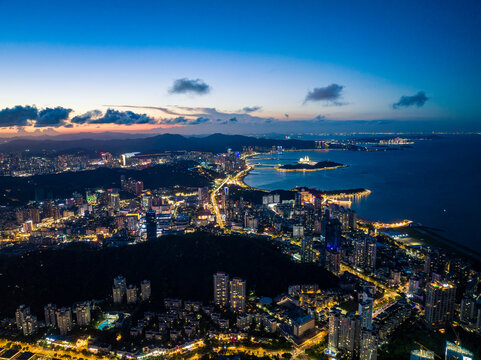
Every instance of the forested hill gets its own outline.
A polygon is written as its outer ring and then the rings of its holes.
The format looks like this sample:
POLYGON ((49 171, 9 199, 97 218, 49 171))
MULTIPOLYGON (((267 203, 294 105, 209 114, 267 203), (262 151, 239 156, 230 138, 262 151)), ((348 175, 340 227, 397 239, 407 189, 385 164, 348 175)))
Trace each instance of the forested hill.
POLYGON ((228 147, 234 151, 241 151, 244 146, 260 147, 265 148, 272 148, 272 146, 282 146, 286 149, 310 149, 314 148, 314 141, 261 139, 247 136, 215 134, 204 137, 185 137, 180 135, 168 134, 164 134, 145 138, 117 139, 102 140, 96 139, 58 140, 19 139, 0 144, 0 153, 5 153, 23 151, 27 149, 33 153, 38 153, 43 151, 72 152, 83 150, 98 152, 109 152, 116 154, 131 152, 151 153, 155 153, 167 151, 178 151, 180 150, 219 153, 227 152, 228 147))
POLYGON ((322 268, 313 264, 301 264, 293 262, 279 251, 274 244, 262 239, 231 235, 227 236, 217 236, 207 233, 195 233, 181 236, 165 236, 152 241, 136 245, 96 250, 76 246, 70 249, 44 251, 32 253, 18 257, 0 257, 0 286, 8 296, 0 296, 0 311, 2 316, 12 316, 18 304, 30 305, 34 313, 41 313, 42 306, 49 302, 67 306, 77 301, 107 298, 111 292, 113 278, 120 274, 126 276, 128 283, 138 285, 142 279, 151 279, 153 301, 159 301, 165 297, 176 297, 184 299, 211 301, 213 296, 212 275, 218 271, 225 271, 233 277, 240 277, 246 280, 248 291, 254 291, 258 295, 273 297, 286 292, 289 285, 316 283, 322 288, 337 287, 337 278, 322 268))

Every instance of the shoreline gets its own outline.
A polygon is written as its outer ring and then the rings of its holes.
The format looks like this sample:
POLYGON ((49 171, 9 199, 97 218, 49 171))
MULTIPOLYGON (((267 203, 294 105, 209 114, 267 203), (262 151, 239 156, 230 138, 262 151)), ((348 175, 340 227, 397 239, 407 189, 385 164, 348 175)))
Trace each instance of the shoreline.
MULTIPOLYGON (((481 253, 475 250, 458 243, 456 241, 448 239, 437 233, 429 230, 429 227, 421 226, 416 226, 414 222, 412 228, 420 235, 424 233, 424 236, 428 237, 427 244, 444 248, 449 248, 479 264, 481 264, 481 253)), ((359 196, 366 196, 370 194, 372 190, 366 189, 363 190, 365 191, 358 194, 326 194, 325 197, 329 199, 340 199, 344 198, 349 199, 359 196)), ((255 165, 249 165, 249 170, 245 172, 239 180, 239 182, 243 184, 245 188, 266 192, 270 192, 273 190, 262 189, 251 186, 244 181, 246 176, 255 168, 255 165)), ((266 155, 271 153, 260 154, 262 153, 257 153, 246 157, 245 159, 259 155, 266 155)), ((315 149, 310 151, 326 151, 323 149, 315 149)), ((306 150, 289 150, 290 152, 295 151, 308 151, 306 150)), ((337 190, 340 192, 343 190, 337 190)), ((371 220, 373 222, 377 222, 372 220, 371 220)))

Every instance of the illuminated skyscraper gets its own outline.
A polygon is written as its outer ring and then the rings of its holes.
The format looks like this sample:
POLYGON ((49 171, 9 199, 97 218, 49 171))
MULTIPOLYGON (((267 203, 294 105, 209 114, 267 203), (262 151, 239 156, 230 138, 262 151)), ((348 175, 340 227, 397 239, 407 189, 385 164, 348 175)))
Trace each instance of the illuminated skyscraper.
POLYGON ((353 314, 347 315, 342 314, 339 309, 334 309, 330 311, 329 320, 328 348, 325 353, 331 356, 341 351, 348 355, 352 359, 358 352, 360 341, 360 320, 359 316, 353 314))
POLYGON ((364 269, 372 274, 375 270, 376 262, 376 255, 377 247, 375 239, 371 239, 366 242, 365 254, 365 258, 364 269))
POLYGON ((426 325, 430 328, 438 328, 446 325, 453 320, 456 289, 455 285, 448 283, 432 282, 427 284, 426 293, 425 316, 426 325))
POLYGON ((370 330, 365 329, 361 331, 360 353, 359 360, 377 360, 377 338, 374 333, 370 330))
POLYGON ((341 311, 338 309, 331 309, 329 316, 329 324, 328 343, 328 347, 327 352, 332 355, 336 354, 338 352, 339 340, 340 329, 341 319, 341 311))
POLYGON ((30 315, 30 308, 22 304, 17 309, 15 315, 17 329, 22 330, 22 328, 25 318, 30 315))
POLYGON ((75 308, 76 317, 78 326, 86 326, 90 325, 91 319, 91 310, 90 305, 88 302, 84 302, 86 303, 77 304, 75 308))
POLYGON ((126 290, 126 296, 127 302, 128 304, 132 304, 137 302, 138 293, 138 289, 137 287, 133 285, 129 285, 126 290))
POLYGON ((362 239, 357 239, 354 243, 354 264, 357 268, 362 269, 364 268, 365 262, 366 246, 366 242, 365 238, 360 238, 362 239))
POLYGON ((37 323, 37 318, 30 313, 30 308, 25 306, 26 305, 22 305, 18 308, 17 308, 15 316, 17 328, 23 332, 23 335, 28 336, 33 334, 37 332, 38 328, 37 323))
POLYGON ((360 319, 358 315, 350 314, 345 316, 341 316, 340 330, 338 347, 351 358, 355 358, 359 348, 360 342, 360 319))
POLYGON ((61 335, 65 335, 72 330, 72 313, 70 308, 64 307, 57 310, 57 324, 59 331, 61 335))
POLYGON ((229 275, 223 272, 219 272, 214 274, 213 278, 214 288, 214 301, 215 305, 221 307, 226 308, 229 303, 229 275))
POLYGON ((313 242, 313 238, 310 236, 305 236, 301 241, 301 261, 304 263, 310 263, 314 261, 313 242))
POLYGON ((373 304, 373 299, 367 298, 360 303, 358 308, 358 312, 361 320, 361 329, 365 329, 370 330, 372 329, 373 304))
POLYGON ((246 281, 239 278, 233 278, 230 282, 230 307, 232 311, 238 313, 242 313, 245 311, 246 299, 246 281))

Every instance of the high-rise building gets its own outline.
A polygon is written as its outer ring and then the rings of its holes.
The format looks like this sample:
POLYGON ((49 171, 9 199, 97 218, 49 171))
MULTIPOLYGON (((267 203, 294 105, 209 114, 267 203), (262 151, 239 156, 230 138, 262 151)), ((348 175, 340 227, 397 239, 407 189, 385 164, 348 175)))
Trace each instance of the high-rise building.
POLYGON ((341 351, 351 358, 355 357, 358 352, 360 345, 360 320, 359 316, 353 314, 345 315, 338 309, 334 309, 330 311, 329 322, 328 347, 326 353, 332 356, 341 351))
POLYGON ((474 356, 474 354, 470 351, 454 343, 447 341, 446 343, 445 356, 445 360, 473 360, 474 356))
POLYGON ((407 293, 409 297, 413 297, 418 292, 420 284, 420 280, 419 277, 415 276, 414 276, 409 279, 408 291, 407 293))
POLYGON ((304 263, 310 263, 314 261, 313 242, 313 238, 310 236, 306 236, 302 238, 301 243, 301 261, 304 263))
POLYGON ((377 338, 372 330, 363 329, 365 330, 361 330, 361 335, 359 360, 377 360, 377 338))
POLYGON ((24 317, 22 327, 22 331, 24 336, 29 336, 34 334, 38 331, 37 317, 30 314, 29 314, 24 317))
POLYGON ((136 286, 132 285, 128 285, 127 289, 126 290, 126 296, 127 302, 128 304, 132 304, 137 302, 138 293, 138 289, 136 286))
POLYGON ((340 330, 341 320, 342 315, 340 309, 331 309, 329 316, 329 321, 328 346, 328 350, 327 350, 329 354, 334 355, 338 352, 340 330))
POLYGON ((299 225, 293 225, 293 237, 300 238, 304 237, 304 226, 301 224, 297 224, 299 225))
POLYGON ((410 358, 410 360, 435 360, 435 354, 433 351, 423 350, 425 349, 421 349, 419 350, 415 350, 411 351, 410 358))
POLYGON ((22 330, 23 325, 26 317, 30 315, 30 308, 22 304, 17 309, 15 315, 17 329, 22 330))
POLYGON ((118 189, 114 188, 110 189, 109 188, 107 192, 108 196, 108 206, 111 208, 115 209, 119 209, 120 207, 120 199, 118 191, 118 189))
POLYGON ((148 280, 143 280, 141 283, 141 294, 140 294, 142 301, 146 301, 150 299, 151 293, 151 282, 148 280))
POLYGON ((124 289, 117 287, 114 286, 112 289, 113 303, 118 304, 122 303, 123 302, 124 294, 124 289))
POLYGON ((365 263, 366 245, 366 241, 364 237, 363 238, 355 240, 354 245, 354 264, 357 268, 362 269, 364 268, 365 263))
POLYGON ((341 241, 341 224, 339 220, 337 219, 331 219, 326 222, 325 227, 325 242, 327 250, 332 249, 337 249, 340 247, 341 241))
POLYGON ((61 335, 65 335, 72 330, 72 313, 70 308, 68 307, 64 307, 57 310, 57 324, 59 331, 61 335))
POLYGON ((326 252, 326 264, 325 262, 326 269, 334 274, 339 274, 340 272, 340 268, 341 254, 339 250, 337 249, 327 249, 326 252))
POLYGON ((16 310, 15 317, 17 328, 23 332, 23 335, 28 336, 33 334, 37 332, 38 328, 37 323, 37 318, 30 313, 30 308, 24 305, 20 305, 16 310))
POLYGON ((229 302, 229 275, 223 272, 219 272, 214 274, 213 278, 214 286, 214 303, 216 306, 226 308, 229 302))
POLYGON ((46 326, 50 327, 55 328, 57 327, 56 314, 57 310, 57 306, 54 304, 49 304, 44 307, 45 321, 46 326))
POLYGON ((472 296, 466 296, 461 300, 460 311, 460 321, 467 324, 472 322, 475 320, 476 306, 476 299, 472 296))
POLYGON ((146 213, 146 228, 147 240, 152 240, 157 238, 157 216, 156 211, 152 210, 148 210, 146 213))
POLYGON ((76 305, 75 310, 77 322, 78 327, 79 326, 86 326, 90 325, 91 319, 91 308, 89 302, 84 302, 86 303, 81 303, 76 305))
POLYGON ((430 328, 438 328, 446 325, 453 320, 454 314, 454 306, 455 302, 456 286, 450 283, 431 282, 427 284, 426 293, 425 316, 426 325, 430 328))
POLYGON ((375 239, 371 239, 366 242, 364 268, 367 272, 372 273, 375 271, 376 261, 376 255, 377 247, 375 239))
POLYGON ((341 317, 340 333, 339 338, 339 348, 351 358, 354 358, 358 352, 360 343, 360 320, 359 316, 353 314, 349 314, 349 315, 341 317))
POLYGON ((367 298, 360 303, 358 308, 358 312, 361 320, 361 329, 363 329, 372 330, 372 326, 373 306, 373 299, 369 298, 367 298))
POLYGON ((233 312, 238 313, 242 313, 245 311, 246 301, 246 281, 239 278, 233 278, 230 282, 230 307, 233 312))
POLYGON ((114 303, 118 304, 122 303, 124 296, 126 293, 126 278, 121 275, 120 275, 115 278, 114 279, 113 283, 114 283, 112 290, 113 300, 114 303))
POLYGON ((202 187, 198 188, 198 196, 199 206, 202 207, 209 203, 209 188, 207 187, 202 187))

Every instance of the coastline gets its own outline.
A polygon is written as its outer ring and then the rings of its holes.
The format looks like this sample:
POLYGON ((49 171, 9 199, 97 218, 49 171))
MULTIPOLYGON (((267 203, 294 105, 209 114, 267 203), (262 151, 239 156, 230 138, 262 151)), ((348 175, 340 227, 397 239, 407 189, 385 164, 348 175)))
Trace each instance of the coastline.
MULTIPOLYGON (((413 223, 414 225, 407 227, 413 230, 413 232, 417 233, 417 237, 423 239, 427 245, 438 247, 451 249, 459 254, 468 258, 478 264, 481 264, 481 253, 455 241, 447 238, 425 226, 418 226, 413 223)), ((363 190, 365 191, 354 194, 345 193, 341 190, 335 190, 335 193, 327 194, 324 195, 325 198, 330 200, 343 199, 351 199, 360 196, 366 196, 370 194, 372 190, 366 189, 363 190)), ((242 182, 246 188, 265 192, 270 192, 270 190, 261 189, 253 187, 245 183, 245 178, 256 165, 249 165, 249 171, 245 172, 242 177, 242 182)), ((325 152, 325 149, 313 149, 311 150, 289 150, 289 152, 296 151, 314 151, 325 152)), ((249 158, 259 155, 263 155, 272 154, 272 152, 268 153, 260 154, 252 154, 249 158)), ((302 170, 298 171, 290 170, 293 172, 301 172, 302 170)), ((316 169, 313 171, 321 170, 323 169, 316 169)), ((338 151, 342 149, 334 149, 338 151)))

